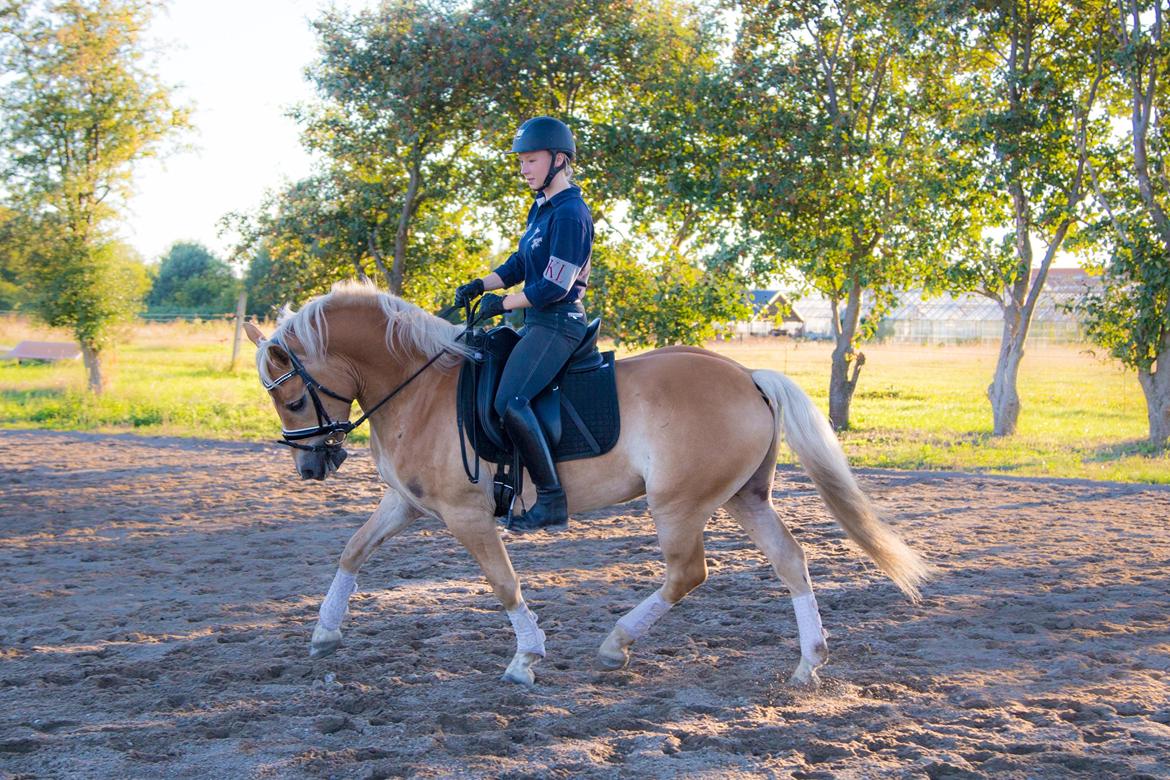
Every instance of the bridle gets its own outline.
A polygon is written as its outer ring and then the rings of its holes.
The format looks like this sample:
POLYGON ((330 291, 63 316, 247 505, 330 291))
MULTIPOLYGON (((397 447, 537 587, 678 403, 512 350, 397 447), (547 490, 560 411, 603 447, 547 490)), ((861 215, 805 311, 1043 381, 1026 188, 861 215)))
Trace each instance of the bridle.
POLYGON ((292 369, 271 382, 263 382, 269 392, 294 377, 299 377, 306 387, 314 406, 317 417, 317 426, 295 429, 282 429, 283 439, 275 443, 298 449, 313 452, 329 452, 339 449, 352 431, 361 425, 376 411, 400 392, 444 354, 448 349, 440 350, 408 378, 361 416, 357 421, 333 420, 323 406, 318 391, 352 406, 356 398, 347 398, 329 389, 312 377, 302 363, 289 348, 278 341, 272 341, 287 354, 292 365, 292 369), (319 436, 326 436, 322 442, 311 446, 297 443, 301 440, 313 438, 319 436))
MULTIPOLYGON (((364 423, 380 408, 396 396, 448 351, 445 347, 434 355, 421 367, 363 414, 358 420, 333 420, 325 409, 320 397, 319 392, 344 403, 350 408, 357 398, 348 398, 325 387, 308 372, 303 363, 288 346, 273 338, 270 343, 281 348, 288 357, 292 367, 289 371, 271 381, 262 380, 263 387, 270 392, 296 376, 302 380, 313 404, 317 418, 316 426, 294 429, 282 429, 282 439, 275 443, 296 449, 328 455, 336 467, 346 457, 342 446, 350 433, 364 423), (298 442, 320 436, 326 437, 320 442, 309 446, 298 442)), ((457 338, 464 338, 476 324, 474 315, 478 305, 466 305, 466 319, 467 325, 457 338)), ((436 314, 441 318, 445 319, 458 308, 451 305, 436 314)))

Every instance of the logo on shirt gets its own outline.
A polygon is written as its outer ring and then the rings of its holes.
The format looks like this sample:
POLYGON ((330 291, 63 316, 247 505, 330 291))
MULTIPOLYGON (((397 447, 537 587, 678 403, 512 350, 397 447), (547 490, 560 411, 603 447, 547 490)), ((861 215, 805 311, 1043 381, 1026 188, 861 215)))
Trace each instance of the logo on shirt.
POLYGON ((570 290, 576 279, 582 267, 574 265, 552 255, 542 277, 566 290, 570 290))
POLYGON ((536 226, 529 240, 529 245, 530 249, 537 249, 543 241, 543 237, 540 233, 540 228, 536 226))

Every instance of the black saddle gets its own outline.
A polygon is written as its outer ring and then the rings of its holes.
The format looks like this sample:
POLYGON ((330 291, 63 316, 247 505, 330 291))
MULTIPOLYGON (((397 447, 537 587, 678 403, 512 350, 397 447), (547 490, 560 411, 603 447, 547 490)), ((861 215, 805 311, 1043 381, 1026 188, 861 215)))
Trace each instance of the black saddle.
MULTIPOLYGON (((484 431, 495 446, 503 450, 510 450, 511 445, 503 431, 502 422, 494 409, 494 401, 507 360, 520 338, 518 332, 507 326, 500 326, 486 332, 483 350, 485 358, 481 368, 475 395, 475 412, 477 419, 484 423, 484 431)), ((550 448, 555 450, 562 436, 561 399, 560 385, 568 370, 585 371, 599 368, 603 362, 596 345, 600 322, 599 318, 589 323, 584 337, 565 365, 546 389, 529 401, 545 432, 550 448)))
MULTIPOLYGON (((621 426, 618 405, 618 384, 613 365, 613 352, 598 352, 597 335, 602 320, 594 319, 585 330, 585 336, 555 378, 530 403, 545 433, 554 461, 569 461, 606 454, 617 444, 621 426)), ((496 516, 510 515, 514 498, 522 492, 521 463, 495 408, 496 393, 508 358, 521 337, 507 324, 486 331, 480 329, 469 334, 468 343, 476 350, 462 362, 455 409, 464 469, 471 482, 480 482, 480 462, 476 459, 474 471, 468 462, 467 441, 477 456, 497 465, 494 486, 496 516)))
MULTIPOLYGON (((582 341, 549 385, 530 402, 544 431, 557 461, 596 456, 608 451, 616 442, 619 426, 613 352, 600 353, 597 347, 600 318, 589 323, 582 341)), ((520 336, 512 327, 504 325, 473 334, 474 354, 465 361, 461 371, 458 397, 459 417, 480 457, 495 463, 511 461, 512 447, 494 407, 494 401, 505 365, 520 336)))
MULTIPOLYGON (((597 347, 600 318, 589 323, 582 341, 550 384, 530 402, 547 438, 555 461, 562 461, 592 457, 606 453, 616 444, 620 430, 613 351, 600 353, 597 347)), ((516 455, 494 408, 494 400, 505 365, 520 336, 512 327, 505 325, 486 330, 474 331, 468 341, 476 350, 462 365, 457 396, 457 417, 461 438, 466 437, 478 457, 503 467, 515 463, 516 455)), ((479 478, 468 469, 468 475, 474 480, 479 478)))

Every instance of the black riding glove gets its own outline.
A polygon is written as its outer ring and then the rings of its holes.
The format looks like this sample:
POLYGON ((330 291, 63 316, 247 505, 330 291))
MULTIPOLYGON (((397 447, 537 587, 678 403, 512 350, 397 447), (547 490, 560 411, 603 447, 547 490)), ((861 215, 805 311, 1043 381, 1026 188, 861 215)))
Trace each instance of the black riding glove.
POLYGON ((503 297, 490 293, 483 296, 478 312, 478 318, 483 319, 489 319, 506 313, 503 297))
POLYGON ((454 304, 459 307, 463 307, 470 303, 484 293, 484 282, 480 277, 474 280, 458 287, 455 293, 454 300, 454 304))

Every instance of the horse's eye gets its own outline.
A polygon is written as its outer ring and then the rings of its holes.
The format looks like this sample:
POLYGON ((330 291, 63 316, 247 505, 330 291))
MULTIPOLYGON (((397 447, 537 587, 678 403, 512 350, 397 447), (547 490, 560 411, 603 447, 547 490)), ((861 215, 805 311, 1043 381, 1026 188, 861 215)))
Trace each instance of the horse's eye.
POLYGON ((303 395, 295 401, 286 404, 286 408, 290 411, 295 413, 301 411, 305 405, 305 399, 303 395))

